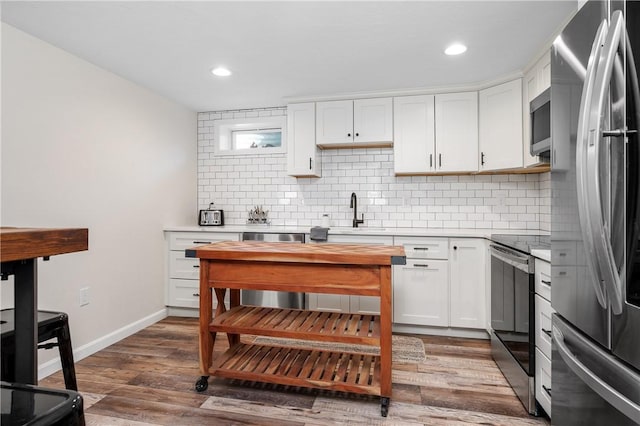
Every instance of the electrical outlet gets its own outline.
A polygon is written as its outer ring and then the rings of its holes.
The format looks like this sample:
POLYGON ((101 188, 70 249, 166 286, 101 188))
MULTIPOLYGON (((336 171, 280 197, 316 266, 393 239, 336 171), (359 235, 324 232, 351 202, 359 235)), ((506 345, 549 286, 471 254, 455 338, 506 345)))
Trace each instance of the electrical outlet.
POLYGON ((80 289, 79 298, 79 302, 80 306, 84 306, 89 304, 89 287, 85 287, 80 289))

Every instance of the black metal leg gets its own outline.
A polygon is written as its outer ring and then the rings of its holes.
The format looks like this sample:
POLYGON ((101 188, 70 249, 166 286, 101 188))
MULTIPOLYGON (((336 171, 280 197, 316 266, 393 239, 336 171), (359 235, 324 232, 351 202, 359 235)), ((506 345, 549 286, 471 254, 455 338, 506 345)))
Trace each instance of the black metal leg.
POLYGON ((13 268, 14 276, 15 320, 15 353, 20 355, 15 357, 15 381, 19 383, 32 384, 37 385, 37 337, 38 333, 37 326, 37 258, 14 262, 13 268))
POLYGON ((77 385, 72 346, 70 336, 70 331, 68 325, 68 321, 65 314, 64 324, 57 333, 57 339, 63 374, 66 388, 68 389, 77 391, 77 385))

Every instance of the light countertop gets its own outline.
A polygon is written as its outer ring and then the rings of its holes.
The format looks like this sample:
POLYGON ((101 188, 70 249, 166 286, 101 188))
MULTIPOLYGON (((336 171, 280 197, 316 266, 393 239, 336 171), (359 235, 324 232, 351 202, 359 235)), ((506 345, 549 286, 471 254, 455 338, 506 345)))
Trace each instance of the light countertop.
MULTIPOLYGON (((545 231, 513 229, 480 229, 458 228, 398 228, 384 227, 386 228, 373 227, 369 228, 365 226, 360 228, 344 227, 333 227, 329 228, 329 235, 376 235, 399 236, 434 237, 459 237, 482 238, 489 239, 492 234, 507 234, 528 235, 549 234, 545 231)), ((228 232, 232 233, 249 232, 280 233, 310 233, 311 227, 266 225, 254 225, 248 224, 242 225, 208 226, 203 227, 197 226, 167 226, 163 229, 168 232, 228 232)))

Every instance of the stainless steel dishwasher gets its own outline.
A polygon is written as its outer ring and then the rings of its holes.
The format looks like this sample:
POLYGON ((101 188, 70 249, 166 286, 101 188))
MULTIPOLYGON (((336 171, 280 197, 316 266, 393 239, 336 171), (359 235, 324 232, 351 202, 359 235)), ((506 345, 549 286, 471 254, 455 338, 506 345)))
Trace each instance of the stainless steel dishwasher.
MULTIPOLYGON (((285 308, 302 309, 306 309, 306 298, 304 293, 257 290, 241 290, 241 304, 246 305, 285 308)), ((288 242, 305 243, 305 233, 280 233, 258 232, 244 232, 242 235, 242 241, 288 242)))

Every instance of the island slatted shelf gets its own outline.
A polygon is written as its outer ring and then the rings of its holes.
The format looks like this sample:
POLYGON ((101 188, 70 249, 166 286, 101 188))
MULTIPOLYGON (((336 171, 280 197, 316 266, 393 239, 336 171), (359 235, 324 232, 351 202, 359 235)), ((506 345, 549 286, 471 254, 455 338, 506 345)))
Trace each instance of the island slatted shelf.
POLYGON ((252 242, 219 242, 187 250, 187 256, 200 258, 200 366, 202 377, 196 382, 196 391, 207 389, 209 375, 231 378, 374 395, 380 395, 382 416, 386 416, 391 396, 391 265, 406 263, 403 247, 394 246, 276 243, 252 242), (346 294, 380 297, 380 315, 370 315, 245 306, 240 305, 239 289, 346 294), (327 343, 328 349, 313 349, 309 347, 290 347, 286 345, 246 343, 240 342, 241 334, 297 339, 303 341, 366 345, 379 348, 379 354, 336 351, 327 343), (226 332, 230 348, 214 362, 212 355, 217 333, 226 332), (212 293, 217 299, 216 314, 212 315, 212 293), (224 299, 230 289, 230 309, 225 308, 224 299))

